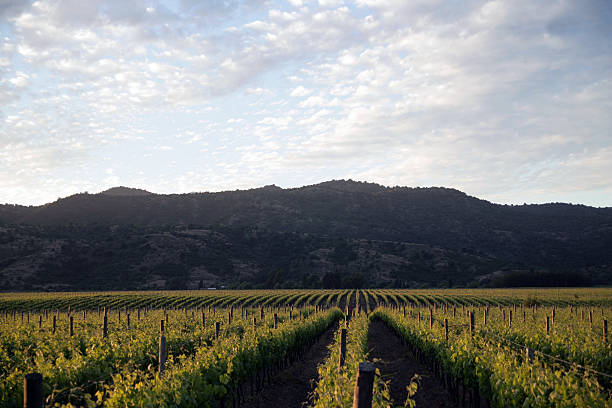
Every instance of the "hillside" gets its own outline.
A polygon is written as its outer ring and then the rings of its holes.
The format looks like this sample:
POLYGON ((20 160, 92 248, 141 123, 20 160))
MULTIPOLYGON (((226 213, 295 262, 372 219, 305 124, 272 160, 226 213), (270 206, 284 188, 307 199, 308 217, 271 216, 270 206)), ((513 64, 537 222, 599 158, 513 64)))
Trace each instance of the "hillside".
POLYGON ((141 189, 125 187, 123 185, 118 187, 110 188, 110 189, 103 191, 99 193, 100 195, 115 196, 149 196, 154 194, 152 193, 141 189))
POLYGON ((122 187, 97 194, 78 194, 38 207, 0 205, 0 283, 9 288, 44 288, 52 284, 64 288, 176 287, 219 286, 343 286, 360 283, 372 286, 467 285, 487 284, 512 271, 517 276, 526 271, 544 271, 564 274, 566 280, 590 283, 612 283, 612 208, 597 208, 566 204, 508 206, 493 204, 447 188, 384 187, 376 184, 340 180, 292 189, 283 189, 273 186, 241 191, 163 195, 122 187))

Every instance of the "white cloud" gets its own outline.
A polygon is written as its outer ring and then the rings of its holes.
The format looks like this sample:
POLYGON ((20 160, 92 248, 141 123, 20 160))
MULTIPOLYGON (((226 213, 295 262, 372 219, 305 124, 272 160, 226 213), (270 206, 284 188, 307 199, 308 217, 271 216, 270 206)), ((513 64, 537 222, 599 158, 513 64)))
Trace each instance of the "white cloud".
POLYGON ((292 117, 291 116, 288 116, 284 117, 268 117, 264 118, 257 122, 259 124, 263 125, 267 125, 275 127, 279 129, 286 129, 288 126, 292 121, 292 117))
POLYGON ((344 1, 342 0, 318 0, 319 5, 323 7, 338 7, 344 5, 344 1))
MULTIPOLYGON (((5 2, 0 11, 9 29, 0 42, 0 186, 14 202, 41 202, 43 196, 55 198, 58 183, 41 180, 66 180, 72 170, 91 162, 90 171, 77 182, 94 191, 97 180, 148 183, 161 189, 224 189, 269 183, 298 185, 330 178, 362 178, 387 184, 447 185, 464 189, 473 194, 508 200, 525 192, 521 201, 585 191, 609 191, 609 163, 612 96, 609 9, 597 2, 577 3, 555 0, 546 4, 529 1, 448 1, 289 0, 289 7, 261 1, 206 3, 184 0, 171 7, 155 0, 145 2, 95 1, 89 2, 40 0, 33 3, 5 2), (151 164, 141 157, 144 143, 154 164, 164 157, 163 177, 134 175, 151 164), (137 156, 114 168, 117 179, 105 179, 103 156, 113 159, 137 156), (42 184, 44 192, 28 195, 29 187, 42 184)), ((81 191, 77 184, 68 183, 60 191, 81 191)))
POLYGON ((336 98, 329 100, 321 96, 311 96, 299 103, 299 106, 306 108, 325 106, 330 107, 339 105, 339 100, 336 98))
POLYGON ((272 91, 269 89, 258 87, 256 88, 247 88, 246 93, 252 95, 267 95, 272 94, 272 91))
POLYGON ((13 78, 9 79, 9 83, 18 88, 22 88, 26 87, 29 83, 28 78, 29 80, 29 76, 27 74, 18 71, 13 78))
POLYGON ((303 97, 308 95, 313 92, 312 91, 312 90, 306 88, 300 85, 292 90, 290 94, 291 96, 298 97, 303 97))

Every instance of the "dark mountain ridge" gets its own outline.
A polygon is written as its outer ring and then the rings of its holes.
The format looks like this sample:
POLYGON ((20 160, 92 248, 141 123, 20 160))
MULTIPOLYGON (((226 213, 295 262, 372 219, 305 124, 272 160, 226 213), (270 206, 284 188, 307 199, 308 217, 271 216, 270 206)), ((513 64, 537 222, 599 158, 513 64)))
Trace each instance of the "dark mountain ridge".
POLYGON ((153 195, 153 193, 147 191, 142 189, 132 188, 121 186, 117 187, 114 187, 99 193, 100 195, 121 196, 146 196, 153 195))
MULTIPOLYGON (((98 194, 78 194, 38 207, 0 205, 0 224, 9 229, 28 225, 46 233, 71 227, 68 235, 87 230, 129 229, 132 238, 151 232, 171 234, 181 241, 185 236, 176 231, 211 231, 221 234, 208 236, 208 244, 224 242, 223 247, 244 247, 241 253, 219 252, 218 259, 228 258, 226 268, 235 270, 238 264, 256 264, 256 270, 264 270, 272 265, 280 270, 293 270, 292 262, 306 259, 324 249, 333 254, 341 242, 353 258, 343 264, 324 256, 331 266, 320 273, 352 274, 358 271, 368 280, 368 268, 364 266, 363 251, 373 251, 381 256, 393 254, 384 250, 389 242, 399 245, 423 245, 433 252, 436 247, 445 252, 440 257, 468 267, 468 260, 454 261, 466 254, 480 259, 469 261, 489 266, 475 272, 453 270, 454 282, 466 284, 479 276, 499 272, 499 268, 556 271, 580 271, 593 283, 611 282, 612 249, 612 208, 598 208, 560 203, 515 206, 494 204, 468 195, 458 190, 438 187, 427 188, 385 187, 377 184, 340 180, 285 190, 273 185, 249 190, 165 195, 121 187, 98 194), (249 234, 273 241, 293 236, 306 253, 290 247, 281 252, 286 260, 278 266, 270 258, 273 254, 265 251, 255 254, 253 248, 263 246, 261 242, 247 244, 249 234)), ((415 265, 414 261, 406 260, 415 254, 396 251, 404 265, 415 265)), ((141 258, 137 263, 121 266, 127 270, 143 266, 141 258)), ((205 255, 201 263, 186 268, 207 268, 205 255)), ((185 265, 178 254, 172 265, 185 265)), ((412 274, 409 282, 418 282, 418 276, 412 274)), ((304 274, 309 269, 303 265, 298 268, 304 274)), ((405 283, 400 273, 395 279, 405 283)))

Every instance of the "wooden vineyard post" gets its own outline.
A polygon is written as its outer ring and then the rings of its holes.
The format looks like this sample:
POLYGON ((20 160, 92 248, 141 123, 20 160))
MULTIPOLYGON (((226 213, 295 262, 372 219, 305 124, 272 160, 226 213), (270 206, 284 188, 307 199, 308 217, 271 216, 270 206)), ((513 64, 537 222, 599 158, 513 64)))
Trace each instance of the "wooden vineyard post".
POLYGON ((343 367, 345 362, 346 352, 346 345, 347 329, 343 328, 342 327, 341 331, 339 359, 339 367, 343 367))
POLYGON ((108 334, 107 315, 108 314, 104 313, 103 318, 103 326, 102 337, 105 338, 106 338, 108 334))
POLYGON ((140 308, 137 308, 137 320, 140 321, 140 316, 141 316, 140 312, 140 308))
POLYGON ((218 322, 215 322, 215 339, 217 340, 219 339, 220 331, 220 322, 216 321, 218 322))
POLYGON ((39 329, 42 328, 42 313, 39 317, 39 329))
POLYGON ((56 330, 56 317, 54 314, 53 318, 52 329, 52 333, 55 334, 56 330))
POLYGON ((532 348, 526 347, 526 358, 528 363, 532 363, 533 361, 534 355, 534 351, 532 348))
POLYGON ((262 320, 263 322, 264 316, 264 308, 262 307, 260 307, 260 320, 262 320))
POLYGON ((511 327, 512 325, 513 311, 511 310, 509 310, 509 316, 508 323, 508 327, 511 327))
POLYGON ((128 313, 126 314, 127 324, 127 329, 130 329, 130 313, 128 313))
POLYGON ((256 326, 257 320, 255 316, 253 316, 253 321, 252 319, 253 326, 254 331, 256 328, 256 326))
POLYGON ((607 342, 608 332, 608 323, 606 319, 604 319, 603 322, 603 342, 605 343, 607 342))
POLYGON ((69 323, 69 334, 71 338, 74 334, 73 321, 74 317, 72 316, 70 316, 69 323))
POLYGON ((277 313, 274 313, 273 317, 274 319, 273 328, 276 329, 278 328, 278 317, 277 313))
POLYGON ((232 313, 231 311, 232 310, 228 311, 228 326, 231 325, 232 319, 232 313))
POLYGON ((453 318, 457 317, 456 316, 456 307, 453 307, 453 318))
POLYGON ((487 314, 487 310, 485 307, 483 314, 483 325, 486 326, 487 324, 488 318, 487 314))
POLYGON ((433 312, 432 308, 429 308, 429 326, 430 330, 433 329, 433 312))
POLYGON ((552 325, 554 326, 555 323, 556 311, 555 307, 553 307, 552 312, 552 325))
POLYGON ((42 375, 38 373, 31 373, 24 376, 24 381, 23 404, 24 408, 43 408, 42 380, 42 375))
POLYGON ((205 327, 205 313, 203 310, 201 313, 201 323, 203 330, 205 327))
MULTIPOLYGON (((444 320, 445 339, 448 343, 448 320, 446 317, 444 320)), ((486 317, 486 314, 485 315, 486 317)))
POLYGON ((546 316, 546 322, 545 327, 546 331, 546 335, 549 335, 550 329, 550 317, 548 316, 546 316))
POLYGON ((358 367, 357 378, 355 383, 353 403, 353 408, 372 408, 373 389, 373 385, 375 370, 374 364, 369 362, 360 362, 358 367))
POLYGON ((474 312, 472 311, 473 312, 469 312, 469 328, 470 336, 473 336, 474 332, 474 312))
MULTIPOLYGON (((163 334, 163 329, 159 339, 159 348, 158 353, 159 357, 158 362, 159 362, 158 371, 160 377, 162 376, 164 371, 166 359, 167 358, 166 343, 166 339, 164 335, 163 334)), ((162 322, 162 328, 163 326, 163 320, 162 322)))
POLYGON ((589 311, 589 316, 590 330, 594 329, 593 328, 593 312, 591 308, 589 311))

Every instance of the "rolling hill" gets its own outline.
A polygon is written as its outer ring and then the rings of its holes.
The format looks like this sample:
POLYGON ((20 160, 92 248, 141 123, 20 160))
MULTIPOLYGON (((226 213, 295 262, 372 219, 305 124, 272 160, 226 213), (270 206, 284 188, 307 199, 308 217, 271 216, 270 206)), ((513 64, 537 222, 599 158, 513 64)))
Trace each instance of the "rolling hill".
POLYGON ((204 286, 258 287, 291 286, 309 287, 328 286, 434 286, 516 284, 603 284, 612 284, 612 208, 598 208, 560 203, 513 206, 494 204, 448 188, 385 187, 376 184, 340 180, 286 190, 273 186, 237 191, 162 195, 125 187, 117 187, 98 194, 78 194, 38 207, 0 205, 0 284, 9 289, 47 289, 190 288, 204 286))

